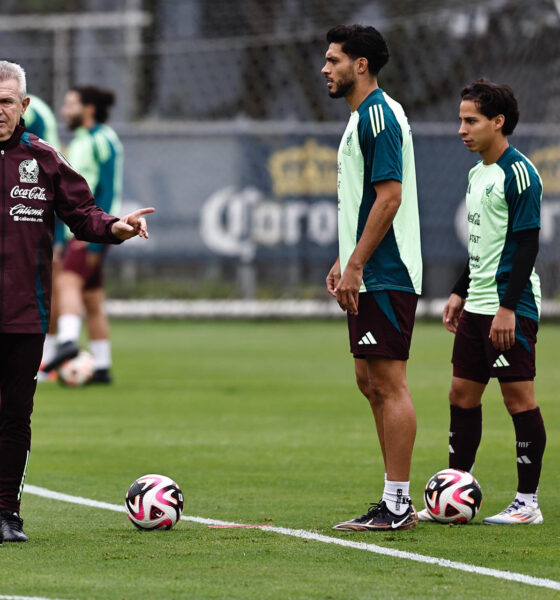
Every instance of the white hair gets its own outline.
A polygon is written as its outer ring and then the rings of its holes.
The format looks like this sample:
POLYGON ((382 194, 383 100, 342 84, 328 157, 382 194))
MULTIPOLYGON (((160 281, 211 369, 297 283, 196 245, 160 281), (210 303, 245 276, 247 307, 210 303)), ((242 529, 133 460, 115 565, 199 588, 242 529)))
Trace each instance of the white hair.
POLYGON ((26 77, 24 69, 19 64, 6 61, 0 61, 0 82, 6 81, 12 79, 18 80, 18 89, 21 100, 23 100, 26 96, 26 77))

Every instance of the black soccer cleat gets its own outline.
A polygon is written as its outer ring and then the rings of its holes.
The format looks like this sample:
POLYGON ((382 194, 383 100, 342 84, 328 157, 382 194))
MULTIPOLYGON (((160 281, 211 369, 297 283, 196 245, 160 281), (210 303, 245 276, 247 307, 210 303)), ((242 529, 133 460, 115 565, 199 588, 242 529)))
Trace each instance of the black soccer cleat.
POLYGON ((27 542, 28 538, 23 530, 23 519, 20 518, 17 512, 5 510, 0 510, 0 529, 1 533, 0 538, 7 542, 27 542))
POLYGON ((385 501, 371 504, 368 512, 360 517, 334 525, 332 529, 346 531, 370 531, 405 530, 414 528, 416 526, 418 519, 416 511, 413 505, 409 502, 407 509, 403 514, 399 515, 392 513, 387 507, 385 501))
POLYGON ((47 373, 61 366, 65 362, 77 356, 80 350, 78 344, 73 341, 68 341, 59 345, 55 355, 41 370, 47 373))
POLYGON ((104 368, 102 369, 95 369, 91 378, 88 383, 93 384, 109 384, 113 382, 113 378, 111 373, 109 369, 104 368))

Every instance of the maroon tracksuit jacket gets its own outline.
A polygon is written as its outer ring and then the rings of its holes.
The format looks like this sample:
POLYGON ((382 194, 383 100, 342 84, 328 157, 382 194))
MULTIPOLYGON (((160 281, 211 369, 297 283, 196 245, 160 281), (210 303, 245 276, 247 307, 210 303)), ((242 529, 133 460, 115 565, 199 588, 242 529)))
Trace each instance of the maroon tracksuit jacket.
POLYGON ((52 252, 55 213, 67 224, 78 239, 102 243, 120 243, 110 232, 111 225, 118 219, 106 214, 97 206, 86 182, 54 149, 34 135, 25 132, 24 126, 20 124, 8 142, 0 142, 0 510, 19 511, 21 494, 30 447, 31 435, 30 419, 44 337, 48 328, 51 296, 52 252))
POLYGON ((47 332, 50 310, 52 249, 55 213, 67 224, 78 239, 101 243, 120 243, 111 233, 109 228, 118 219, 106 214, 98 207, 84 178, 71 168, 56 150, 19 125, 9 141, 0 152, 0 333, 43 333, 47 332))

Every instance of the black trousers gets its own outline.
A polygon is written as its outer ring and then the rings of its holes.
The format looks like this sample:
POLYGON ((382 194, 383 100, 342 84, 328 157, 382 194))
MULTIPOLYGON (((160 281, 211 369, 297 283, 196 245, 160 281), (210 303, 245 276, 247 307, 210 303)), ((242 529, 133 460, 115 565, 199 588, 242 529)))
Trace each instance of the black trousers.
POLYGON ((37 383, 36 376, 40 365, 45 335, 41 334, 0 334, 0 510, 19 511, 20 502, 31 443, 31 416, 33 409, 33 400, 37 383))

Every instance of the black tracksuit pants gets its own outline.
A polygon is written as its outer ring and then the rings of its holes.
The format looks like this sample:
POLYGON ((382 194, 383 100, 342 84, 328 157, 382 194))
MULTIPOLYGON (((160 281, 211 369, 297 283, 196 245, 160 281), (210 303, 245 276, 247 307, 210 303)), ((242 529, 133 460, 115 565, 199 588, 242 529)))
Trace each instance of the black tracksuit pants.
POLYGON ((0 510, 7 510, 19 512, 21 496, 31 443, 31 416, 33 409, 33 400, 37 383, 36 376, 40 365, 45 335, 41 334, 10 334, 0 333, 0 510))

